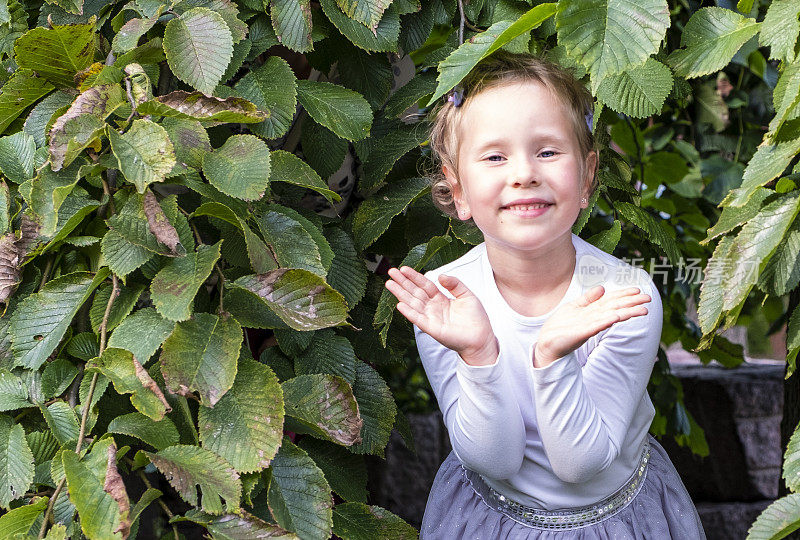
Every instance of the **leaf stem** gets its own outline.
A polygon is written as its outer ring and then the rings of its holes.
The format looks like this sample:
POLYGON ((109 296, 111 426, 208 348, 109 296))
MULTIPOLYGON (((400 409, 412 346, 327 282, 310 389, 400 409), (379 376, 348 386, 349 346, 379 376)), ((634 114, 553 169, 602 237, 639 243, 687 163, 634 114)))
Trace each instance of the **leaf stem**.
POLYGON ((463 40, 465 21, 465 17, 463 4, 463 0, 458 0, 459 13, 460 17, 459 26, 459 31, 458 35, 459 39, 459 46, 463 44, 464 38, 463 40))
POLYGON ((43 271, 41 280, 37 291, 41 291, 43 287, 46 283, 49 277, 49 275, 52 269, 55 256, 52 256, 47 259, 46 265, 43 271))
POLYGON ((642 153, 638 140, 636 136, 636 132, 632 123, 630 119, 627 115, 623 115, 626 122, 631 132, 633 141, 635 145, 637 154, 637 159, 640 171, 640 181, 639 194, 641 197, 641 187, 644 183, 644 169, 642 153))

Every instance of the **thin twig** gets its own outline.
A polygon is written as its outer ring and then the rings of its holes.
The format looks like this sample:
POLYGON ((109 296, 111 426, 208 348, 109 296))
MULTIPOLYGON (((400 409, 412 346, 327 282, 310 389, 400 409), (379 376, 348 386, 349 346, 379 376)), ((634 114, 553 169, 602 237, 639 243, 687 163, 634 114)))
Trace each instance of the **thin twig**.
MULTIPOLYGON (((106 208, 106 204, 111 211, 111 215, 115 213, 115 208, 113 196, 107 178, 102 174, 100 175, 104 194, 108 196, 109 198, 107 203, 98 209, 98 215, 104 215, 106 208)), ((117 174, 113 169, 109 169, 106 174, 117 174)))
MULTIPOLYGON (((167 515, 170 521, 174 518, 174 515, 163 500, 159 496, 156 500, 167 515)), ((137 470, 137 474, 145 485, 147 489, 153 489, 152 485, 147 478, 142 469, 137 470)), ((179 536, 176 525, 172 522, 172 526, 175 539, 179 540, 179 536)), ((129 458, 125 458, 129 465, 133 465, 135 463, 129 458)))
POLYGON ((50 272, 52 269, 55 256, 52 256, 48 258, 44 271, 43 271, 41 280, 39 286, 37 290, 40 291, 48 280, 50 272))
POLYGON ((463 38, 464 33, 465 17, 463 4, 463 0, 458 0, 458 4, 460 17, 458 38, 459 36, 459 45, 463 44, 464 39, 463 38))
POLYGON ((136 113, 136 104, 132 94, 132 90, 130 78, 126 76, 125 81, 127 95, 132 109, 130 114, 126 120, 126 123, 130 121, 136 113))
POLYGON ((641 185, 644 184, 644 167, 642 155, 644 150, 640 148, 638 140, 636 136, 636 132, 632 123, 630 119, 627 115, 623 115, 626 122, 631 132, 633 141, 636 148, 637 156, 636 156, 640 170, 640 181, 639 194, 641 197, 641 185))
POLYGON ((224 311, 223 306, 223 287, 225 280, 224 275, 218 263, 215 263, 215 266, 218 272, 219 276, 219 281, 218 285, 219 293, 219 312, 221 315, 224 311))

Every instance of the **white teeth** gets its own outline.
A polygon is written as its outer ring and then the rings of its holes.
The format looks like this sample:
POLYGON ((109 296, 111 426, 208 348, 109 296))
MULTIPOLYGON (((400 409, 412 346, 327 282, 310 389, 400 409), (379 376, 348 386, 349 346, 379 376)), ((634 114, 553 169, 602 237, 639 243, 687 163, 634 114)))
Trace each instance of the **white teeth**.
POLYGON ((507 209, 518 210, 527 210, 544 208, 550 205, 548 204, 533 204, 531 205, 512 205, 507 207, 507 209))

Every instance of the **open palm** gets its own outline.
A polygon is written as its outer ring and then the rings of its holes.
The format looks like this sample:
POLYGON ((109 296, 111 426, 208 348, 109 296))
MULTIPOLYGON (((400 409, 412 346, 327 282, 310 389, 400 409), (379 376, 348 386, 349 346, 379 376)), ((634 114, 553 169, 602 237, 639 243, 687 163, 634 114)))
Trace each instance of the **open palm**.
POLYGON ((403 267, 399 269, 393 268, 388 271, 391 279, 386 282, 387 289, 396 296, 399 302, 397 308, 407 319, 444 346, 457 352, 465 359, 496 348, 496 341, 486 312, 477 297, 456 277, 439 275, 439 282, 454 295, 453 299, 447 297, 433 283, 411 267, 403 267))

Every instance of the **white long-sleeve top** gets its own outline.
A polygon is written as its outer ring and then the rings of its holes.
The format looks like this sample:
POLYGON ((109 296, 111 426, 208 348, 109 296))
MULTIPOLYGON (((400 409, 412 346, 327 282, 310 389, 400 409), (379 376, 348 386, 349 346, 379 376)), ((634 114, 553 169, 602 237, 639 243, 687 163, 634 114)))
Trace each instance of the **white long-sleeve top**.
POLYGON ((494 365, 473 366, 414 326, 420 357, 444 418, 455 454, 466 467, 480 473, 495 490, 521 503, 549 510, 590 505, 618 490, 636 469, 655 410, 645 389, 656 357, 662 329, 662 305, 660 296, 649 275, 642 268, 635 268, 573 235, 572 239, 576 252, 576 267, 567 292, 557 307, 543 316, 527 317, 514 311, 500 294, 483 243, 455 261, 425 274, 449 297, 453 296, 437 282, 439 273, 457 277, 482 301, 499 344, 500 353, 494 365), (543 368, 535 368, 532 361, 539 330, 551 314, 562 304, 575 299, 600 283, 609 291, 636 286, 651 297, 647 314, 620 322, 592 337, 577 350, 543 368))

